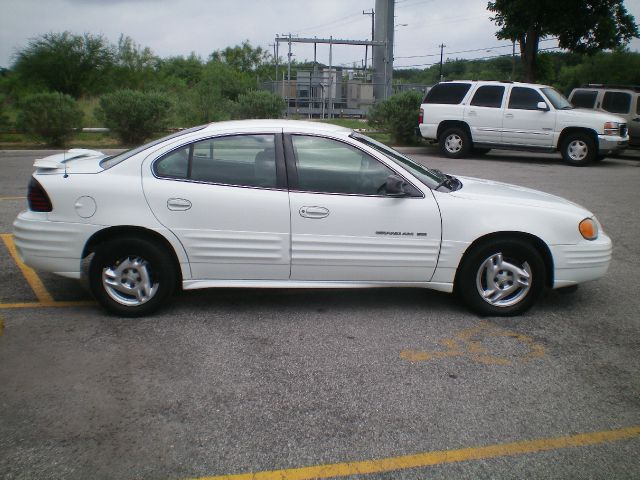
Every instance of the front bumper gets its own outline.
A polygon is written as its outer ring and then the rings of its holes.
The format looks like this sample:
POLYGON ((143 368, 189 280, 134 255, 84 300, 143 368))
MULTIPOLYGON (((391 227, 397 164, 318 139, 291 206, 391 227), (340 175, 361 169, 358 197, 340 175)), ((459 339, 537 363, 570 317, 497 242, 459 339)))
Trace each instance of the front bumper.
POLYGON ((605 275, 609 267, 612 256, 612 240, 602 232, 596 241, 585 241, 575 245, 555 245, 550 247, 555 267, 553 288, 561 288, 596 279, 605 275))
POLYGON ((629 137, 612 136, 604 135, 598 135, 599 149, 599 154, 604 155, 604 154, 617 153, 627 148, 629 144, 629 137))

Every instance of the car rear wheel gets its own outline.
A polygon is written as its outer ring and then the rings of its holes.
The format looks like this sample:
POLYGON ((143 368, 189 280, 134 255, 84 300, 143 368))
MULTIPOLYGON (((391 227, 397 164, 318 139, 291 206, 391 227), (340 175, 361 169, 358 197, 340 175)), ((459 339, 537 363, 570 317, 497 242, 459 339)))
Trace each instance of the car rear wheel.
POLYGON ((589 135, 581 133, 569 134, 562 142, 561 147, 561 152, 564 162, 573 166, 585 166, 594 162, 597 156, 596 145, 594 141, 589 135))
POLYGON ((467 155, 471 147, 471 142, 469 136, 465 130, 457 127, 453 127, 444 131, 440 137, 439 142, 440 149, 445 156, 452 158, 461 158, 467 155))
POLYGON ((174 264, 166 249, 154 242, 145 239, 125 238, 105 242, 97 247, 89 268, 89 284, 91 292, 99 303, 109 311, 117 315, 127 317, 135 317, 149 314, 158 309, 173 292, 176 284, 176 272, 174 264))
POLYGON ((481 315, 500 316, 509 316, 521 314, 532 306, 543 291, 546 280, 546 268, 541 255, 532 245, 522 240, 515 239, 494 240, 481 243, 465 255, 458 277, 456 286, 459 294, 470 308, 481 315))

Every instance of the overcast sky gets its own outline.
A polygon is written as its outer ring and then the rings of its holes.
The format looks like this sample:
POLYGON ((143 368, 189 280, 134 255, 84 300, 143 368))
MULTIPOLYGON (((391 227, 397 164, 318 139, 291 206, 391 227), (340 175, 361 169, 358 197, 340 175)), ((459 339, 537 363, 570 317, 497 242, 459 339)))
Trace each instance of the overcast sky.
MULTIPOLYGON (((50 32, 64 32, 100 34, 116 44, 121 33, 127 35, 140 45, 149 48, 159 57, 186 56, 194 52, 205 60, 212 51, 239 44, 245 40, 272 51, 275 36, 291 33, 302 37, 368 39, 371 35, 371 16, 362 14, 363 10, 369 11, 376 5, 374 0, 86 0, 0 0, 0 67, 9 67, 13 62, 16 51, 24 47, 29 39, 50 32)), ((445 43, 445 58, 479 58, 511 53, 510 45, 495 38, 496 27, 489 19, 486 0, 396 0, 395 67, 414 66, 423 67, 439 61, 439 43, 445 43)), ((350 65, 354 62, 361 63, 364 58, 364 47, 334 46, 332 63, 350 65)), ((294 43, 293 52, 297 60, 313 59, 313 46, 294 43)), ((625 0, 626 9, 640 22, 640 0, 625 0)), ((318 45, 318 62, 329 63, 329 46, 318 45)), ((552 41, 541 43, 541 48, 551 48, 557 45, 552 41)), ((286 59, 286 43, 282 43, 279 56, 286 59)), ((631 43, 632 50, 640 51, 640 39, 631 43)))

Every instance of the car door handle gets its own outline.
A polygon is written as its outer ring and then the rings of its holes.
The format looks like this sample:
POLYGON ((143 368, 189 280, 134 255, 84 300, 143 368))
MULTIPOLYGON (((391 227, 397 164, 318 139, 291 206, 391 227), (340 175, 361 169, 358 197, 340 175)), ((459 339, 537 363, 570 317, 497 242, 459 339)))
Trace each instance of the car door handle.
POLYGON ((505 116, 505 118, 514 118, 514 115, 510 113, 506 113, 505 116))
POLYGON ((640 122, 640 117, 637 117, 632 120, 634 122, 640 122))
POLYGON ((179 198, 170 198, 167 202, 167 209, 174 211, 184 211, 188 210, 192 207, 192 203, 188 200, 179 198))
POLYGON ((468 113, 469 116, 477 116, 477 112, 474 110, 470 110, 468 113))
POLYGON ((330 212, 327 208, 315 206, 304 206, 299 209, 300 216, 307 218, 317 219, 324 218, 328 216, 330 212))

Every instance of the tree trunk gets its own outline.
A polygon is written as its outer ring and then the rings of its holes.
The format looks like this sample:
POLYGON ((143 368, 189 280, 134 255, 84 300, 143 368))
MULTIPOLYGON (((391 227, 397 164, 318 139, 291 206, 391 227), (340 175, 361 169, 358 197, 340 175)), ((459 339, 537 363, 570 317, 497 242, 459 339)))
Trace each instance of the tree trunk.
POLYGON ((530 26, 525 35, 521 36, 519 40, 524 77, 524 82, 534 83, 536 79, 537 69, 537 55, 540 36, 536 26, 530 26))

